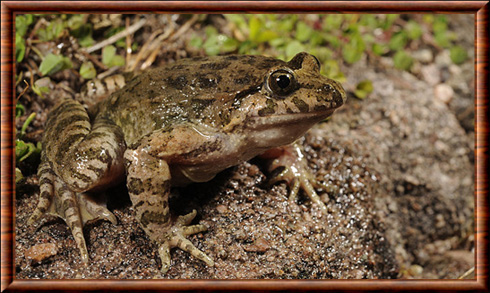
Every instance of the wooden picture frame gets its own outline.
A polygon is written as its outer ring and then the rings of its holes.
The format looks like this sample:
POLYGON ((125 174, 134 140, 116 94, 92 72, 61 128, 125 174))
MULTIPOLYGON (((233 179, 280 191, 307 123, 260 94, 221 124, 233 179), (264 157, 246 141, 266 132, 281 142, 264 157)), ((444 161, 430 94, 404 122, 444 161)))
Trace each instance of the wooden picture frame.
POLYGON ((471 290, 488 291, 488 179, 486 169, 488 165, 488 135, 489 129, 487 112, 489 107, 488 92, 489 47, 488 28, 489 5, 488 1, 359 1, 236 1, 213 1, 125 2, 111 1, 63 2, 55 1, 39 2, 6 1, 1 3, 1 30, 2 34, 1 53, 1 243, 1 290, 15 291, 46 290, 126 290, 136 291, 159 290, 270 290, 398 290, 471 290), (475 204, 476 279, 472 280, 144 280, 15 280, 14 257, 14 146, 14 88, 13 84, 14 68, 13 48, 14 44, 14 25, 15 15, 19 13, 77 12, 88 13, 114 12, 125 13, 152 13, 156 11, 175 13, 222 13, 227 12, 272 13, 326 13, 331 12, 354 13, 391 13, 395 12, 412 13, 466 13, 475 15, 475 154, 475 204))

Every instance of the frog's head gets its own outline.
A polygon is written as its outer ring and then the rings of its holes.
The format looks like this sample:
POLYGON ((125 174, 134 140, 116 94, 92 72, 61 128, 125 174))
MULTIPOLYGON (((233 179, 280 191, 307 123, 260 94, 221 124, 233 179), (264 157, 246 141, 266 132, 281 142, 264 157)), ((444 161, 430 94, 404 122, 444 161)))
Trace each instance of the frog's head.
POLYGON ((320 74, 320 63, 316 57, 305 52, 297 54, 290 62, 279 62, 264 72, 261 84, 243 93, 238 106, 228 126, 233 126, 233 120, 240 121, 247 136, 259 147, 273 147, 291 143, 316 123, 327 118, 339 107, 346 102, 346 94, 341 84, 320 74))

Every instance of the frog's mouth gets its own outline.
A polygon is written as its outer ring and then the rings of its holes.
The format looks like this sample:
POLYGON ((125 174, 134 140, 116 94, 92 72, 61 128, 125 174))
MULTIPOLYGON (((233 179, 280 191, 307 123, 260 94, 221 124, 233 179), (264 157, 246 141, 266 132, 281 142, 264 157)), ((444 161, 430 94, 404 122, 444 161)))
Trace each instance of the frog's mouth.
POLYGON ((314 124, 327 118, 333 114, 336 109, 335 108, 325 110, 306 113, 297 113, 277 114, 273 114, 265 116, 256 116, 250 117, 246 124, 249 129, 259 130, 264 129, 271 128, 275 128, 290 127, 294 128, 299 125, 303 125, 308 128, 314 124))
POLYGON ((294 113, 271 115, 260 117, 250 117, 246 124, 247 132, 247 138, 250 144, 258 148, 262 148, 266 149, 289 144, 293 142, 303 134, 316 123, 325 119, 331 115, 336 109, 329 109, 316 112, 304 113, 294 113))

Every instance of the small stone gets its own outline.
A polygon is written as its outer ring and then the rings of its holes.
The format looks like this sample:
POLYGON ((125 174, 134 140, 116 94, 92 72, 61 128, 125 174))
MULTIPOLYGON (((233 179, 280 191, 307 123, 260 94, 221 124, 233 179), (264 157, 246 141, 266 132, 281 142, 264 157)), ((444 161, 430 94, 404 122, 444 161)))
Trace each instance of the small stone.
POLYGON ((217 211, 222 214, 226 212, 228 210, 226 206, 224 205, 218 205, 216 208, 217 211))
POLYGON ((442 67, 443 66, 448 66, 452 64, 452 62, 450 56, 449 50, 444 50, 435 57, 435 62, 438 66, 442 67))
POLYGON ((57 250, 56 245, 52 243, 45 243, 43 244, 39 244, 35 245, 28 249, 25 253, 25 257, 26 259, 31 261, 32 264, 37 263, 39 263, 44 260, 47 259, 52 256, 56 255, 58 251, 57 250))
POLYGON ((421 275, 423 271, 423 267, 422 267, 419 265, 411 265, 409 269, 409 271, 408 269, 410 275, 416 277, 414 276, 418 276, 421 275))
POLYGON ((253 243, 249 245, 244 245, 244 250, 250 252, 262 252, 262 253, 266 251, 270 248, 270 245, 268 241, 263 238, 260 238, 256 240, 253 243))
POLYGON ((434 89, 434 93, 436 100, 437 100, 441 102, 447 104, 451 101, 454 95, 454 91, 451 86, 441 83, 443 84, 438 84, 434 89))
POLYGON ((422 63, 430 63, 433 59, 433 55, 431 50, 429 49, 424 49, 416 51, 412 54, 412 57, 422 63))
POLYGON ((421 75, 423 80, 424 80, 431 85, 434 86, 440 83, 441 82, 440 73, 439 69, 438 69, 437 65, 433 64, 430 65, 426 66, 425 66, 421 68, 421 75))

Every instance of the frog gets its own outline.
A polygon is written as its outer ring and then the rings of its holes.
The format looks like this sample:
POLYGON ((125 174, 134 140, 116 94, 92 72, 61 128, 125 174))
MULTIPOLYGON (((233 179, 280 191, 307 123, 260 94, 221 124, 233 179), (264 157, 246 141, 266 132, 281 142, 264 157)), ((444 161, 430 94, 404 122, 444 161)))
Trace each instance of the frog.
POLYGON ((41 162, 38 169, 39 183, 39 203, 27 223, 35 224, 46 214, 51 214, 62 218, 68 225, 77 244, 82 262, 89 263, 89 255, 83 232, 84 225, 88 222, 102 219, 117 224, 117 219, 103 201, 97 198, 97 194, 107 188, 125 181, 136 220, 151 241, 157 244, 162 273, 167 272, 171 265, 170 249, 178 247, 210 266, 214 266, 214 260, 195 246, 187 237, 208 230, 204 224, 191 224, 197 213, 195 209, 187 214, 172 218, 169 203, 169 196, 172 188, 211 180, 222 171, 258 156, 269 159, 274 180, 289 182, 293 201, 300 188, 304 190, 314 203, 327 210, 314 188, 321 186, 309 172, 306 160, 296 140, 317 123, 331 116, 346 100, 346 93, 340 83, 321 74, 319 60, 309 53, 301 52, 288 61, 257 55, 232 55, 186 58, 152 69, 148 69, 129 80, 122 87, 87 109, 79 102, 71 98, 63 98, 48 114, 42 142, 41 162))

